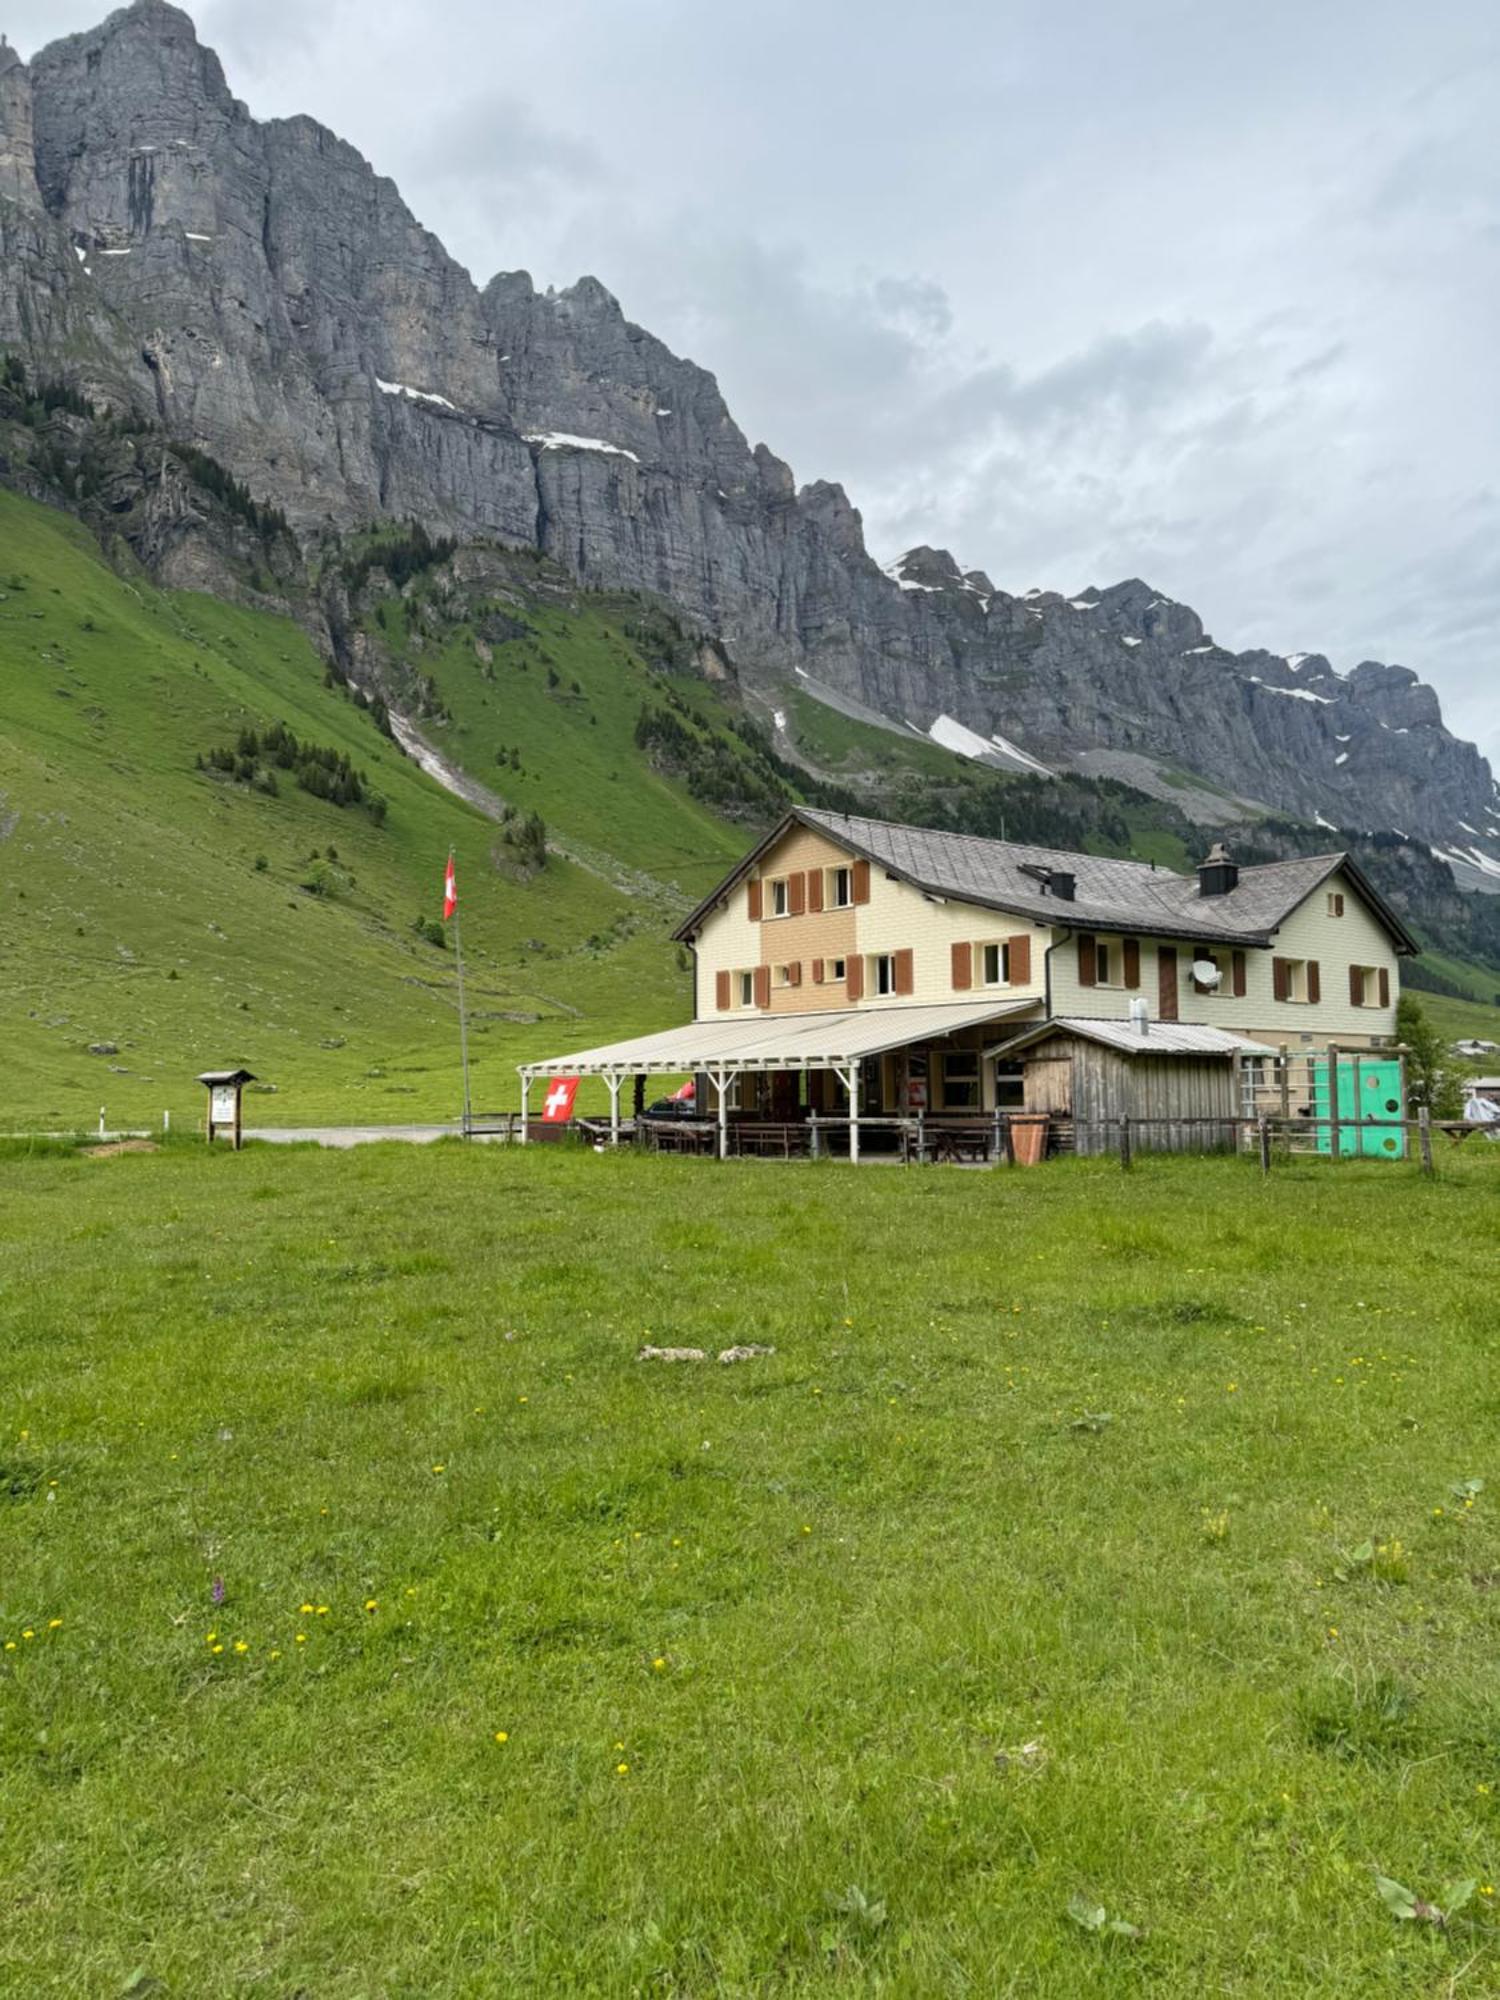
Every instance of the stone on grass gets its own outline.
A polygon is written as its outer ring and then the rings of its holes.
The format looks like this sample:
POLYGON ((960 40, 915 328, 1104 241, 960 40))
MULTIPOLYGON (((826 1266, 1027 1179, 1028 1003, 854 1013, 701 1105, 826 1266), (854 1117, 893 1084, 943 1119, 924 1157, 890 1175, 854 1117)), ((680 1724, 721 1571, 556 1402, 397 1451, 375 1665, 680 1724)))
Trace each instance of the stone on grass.
POLYGON ((707 1359, 705 1350, 683 1347, 662 1347, 643 1345, 636 1356, 639 1361, 688 1362, 701 1362, 707 1359))
POLYGON ((721 1364, 730 1364, 754 1358, 775 1355, 775 1346, 755 1344, 738 1344, 722 1350, 717 1357, 721 1364))

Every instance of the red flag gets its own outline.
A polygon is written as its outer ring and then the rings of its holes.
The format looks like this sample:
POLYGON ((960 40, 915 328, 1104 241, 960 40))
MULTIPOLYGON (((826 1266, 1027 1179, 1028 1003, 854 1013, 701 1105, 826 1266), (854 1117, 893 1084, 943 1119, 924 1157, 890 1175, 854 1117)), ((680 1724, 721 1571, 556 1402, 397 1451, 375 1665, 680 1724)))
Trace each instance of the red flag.
POLYGON ((579 1077, 553 1079, 543 1105, 543 1122, 569 1122, 573 1115, 574 1101, 579 1085, 579 1077))
POLYGON ((445 875, 443 916, 444 922, 451 918, 457 906, 457 896, 455 866, 451 853, 447 862, 445 875))

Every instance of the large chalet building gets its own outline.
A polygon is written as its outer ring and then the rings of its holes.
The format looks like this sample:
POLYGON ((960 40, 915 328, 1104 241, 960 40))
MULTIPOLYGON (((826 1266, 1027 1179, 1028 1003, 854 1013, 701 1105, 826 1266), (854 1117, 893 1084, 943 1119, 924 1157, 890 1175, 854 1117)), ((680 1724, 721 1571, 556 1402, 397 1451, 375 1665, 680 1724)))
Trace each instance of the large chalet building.
POLYGON ((796 807, 686 917, 675 934, 694 953, 695 1019, 687 1027, 525 1068, 522 1077, 595 1072, 609 1081, 667 1071, 701 1074, 724 1112, 782 1119, 818 1113, 974 1115, 1033 1107, 1044 1029, 1164 1056, 1263 1058, 1282 1050, 1377 1052, 1394 1044, 1401 959, 1418 949, 1407 929, 1345 852, 1241 868, 1219 848, 1191 875, 1132 861, 1061 852, 796 807))

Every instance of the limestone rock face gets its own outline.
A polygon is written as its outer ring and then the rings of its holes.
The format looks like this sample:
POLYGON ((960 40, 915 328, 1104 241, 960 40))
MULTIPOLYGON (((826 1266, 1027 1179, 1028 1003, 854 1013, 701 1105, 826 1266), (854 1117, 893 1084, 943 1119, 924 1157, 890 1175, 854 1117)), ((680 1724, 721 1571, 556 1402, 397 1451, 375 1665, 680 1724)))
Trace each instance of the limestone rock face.
POLYGON ((161 0, 135 0, 93 29, 52 44, 28 68, 0 47, 0 344, 117 407, 134 407, 217 457, 305 535, 412 516, 434 530, 541 547, 589 586, 640 588, 670 598, 749 684, 769 689, 799 669, 837 692, 921 727, 946 714, 986 737, 997 731, 1048 766, 1113 757, 1121 774, 1184 767, 1234 795, 1335 824, 1398 827, 1442 844, 1495 846, 1500 805, 1487 765, 1443 727, 1436 696, 1406 669, 1367 661, 1343 678, 1320 656, 1236 655, 1214 644, 1196 614, 1137 579, 1079 593, 1010 595, 945 551, 920 547, 883 571, 866 552, 861 516, 841 487, 820 480, 797 489, 790 467, 739 431, 712 376, 631 323, 597 278, 542 294, 524 271, 498 275, 480 290, 358 152, 307 117, 258 123, 236 99, 187 14, 161 0))

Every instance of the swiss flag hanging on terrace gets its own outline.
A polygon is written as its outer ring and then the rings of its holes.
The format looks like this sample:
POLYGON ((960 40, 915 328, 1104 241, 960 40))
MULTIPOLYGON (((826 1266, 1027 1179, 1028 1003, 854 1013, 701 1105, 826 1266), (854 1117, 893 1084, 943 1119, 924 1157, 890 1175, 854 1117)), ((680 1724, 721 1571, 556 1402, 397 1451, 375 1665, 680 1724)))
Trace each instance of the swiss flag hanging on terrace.
POLYGON ((450 855, 447 862, 444 883, 443 920, 447 921, 452 917, 457 904, 456 876, 454 858, 450 855))
POLYGON ((579 1085, 579 1077, 553 1079, 543 1105, 543 1122, 553 1123, 569 1122, 573 1116, 574 1102, 579 1085))

